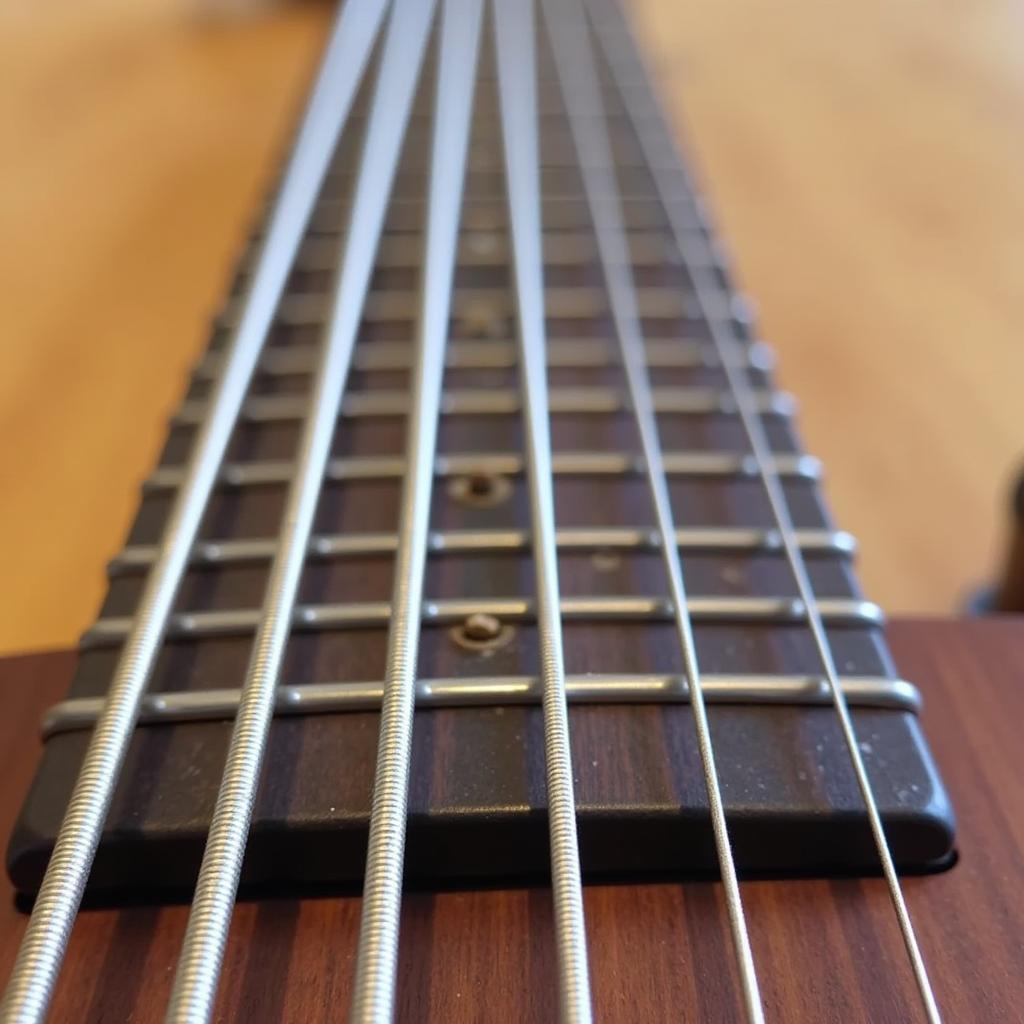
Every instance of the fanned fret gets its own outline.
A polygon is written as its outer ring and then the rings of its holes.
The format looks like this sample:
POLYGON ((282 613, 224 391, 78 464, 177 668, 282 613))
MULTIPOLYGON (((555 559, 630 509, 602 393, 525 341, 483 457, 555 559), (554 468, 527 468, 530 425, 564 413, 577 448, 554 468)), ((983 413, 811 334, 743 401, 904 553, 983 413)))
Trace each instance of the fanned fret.
POLYGON ((347 0, 280 193, 255 228, 121 551, 111 562, 108 597, 84 640, 72 693, 46 717, 42 791, 68 794, 85 759, 70 814, 33 794, 11 852, 12 875, 24 891, 42 889, 1 1019, 42 1020, 90 867, 97 890, 135 886, 150 873, 161 886, 191 889, 200 875, 167 1020, 209 1020, 237 886, 268 881, 365 884, 350 1019, 385 1022, 394 1015, 403 883, 552 875, 561 1020, 587 1022, 591 1015, 581 880, 594 873, 677 871, 720 875, 738 966, 737 1016, 763 1019, 736 871, 876 871, 880 854, 928 1020, 939 1020, 894 866, 931 867, 950 851, 950 812, 916 723, 917 691, 895 673, 881 631, 882 611, 863 597, 853 570, 854 539, 835 528, 820 492, 821 468, 797 437, 794 400, 776 387, 772 351, 757 338, 748 301, 736 292, 702 198, 679 161, 613 0, 347 0), (607 757, 629 763, 629 780, 589 770, 607 757))

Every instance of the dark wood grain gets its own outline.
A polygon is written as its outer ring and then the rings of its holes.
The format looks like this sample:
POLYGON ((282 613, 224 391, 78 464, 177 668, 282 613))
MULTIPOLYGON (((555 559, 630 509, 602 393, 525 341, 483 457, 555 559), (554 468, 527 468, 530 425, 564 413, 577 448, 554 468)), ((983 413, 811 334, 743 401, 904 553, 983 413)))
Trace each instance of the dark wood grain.
MULTIPOLYGON (((534 877, 548 869, 542 714, 539 706, 422 709, 413 734, 406 877, 416 885, 534 877)), ((709 709, 723 798, 738 859, 751 871, 813 875, 872 870, 877 860, 835 711, 830 706, 719 705, 709 709)), ((569 710, 582 865, 589 878, 683 870, 697 876, 717 869, 692 714, 686 704, 576 705, 569 710)), ((242 883, 356 883, 362 878, 379 718, 368 712, 283 717, 272 727, 242 883)), ((140 726, 131 743, 92 874, 93 889, 190 888, 198 868, 222 773, 232 722, 228 720, 140 726)), ((864 755, 898 863, 917 868, 947 864, 951 841, 948 802, 913 715, 890 709, 858 707, 851 712, 864 744, 864 755)), ((37 889, 90 736, 87 731, 52 736, 9 847, 9 874, 24 893, 37 889)), ((608 670, 627 654, 626 671, 681 670, 671 626, 642 623, 572 624, 565 629, 566 667, 575 673, 608 670)), ((374 630, 295 635, 290 642, 284 678, 378 678, 383 672, 383 634, 374 630)), ((786 668, 801 650, 812 666, 807 629, 737 623, 696 629, 698 651, 706 671, 735 671, 737 651, 756 667, 786 668)), ((518 625, 514 644, 488 655, 463 651, 437 626, 422 629, 418 671, 425 677, 537 672, 535 628, 518 625)), ((195 644, 168 644, 151 685, 160 691, 191 676, 201 683, 232 678, 247 653, 246 637, 195 644)), ((882 657, 871 632, 836 630, 829 636, 840 661, 882 657)), ((76 686, 89 682, 101 693, 109 671, 92 672, 112 651, 83 651, 76 686)))
MULTIPOLYGON (((889 632, 902 672, 917 681, 926 695, 925 725, 959 814, 959 864, 946 874, 905 880, 906 892, 947 1021, 1019 1022, 1024 1004, 1024 977, 1019 969, 1024 941, 1024 912, 1018 890, 1024 864, 1024 791, 1019 784, 1019 724, 1024 718, 1024 622, 1009 619, 969 622, 903 622, 889 632)), ((916 1019, 911 982, 883 886, 872 880, 747 882, 744 891, 769 1019, 790 1022, 865 1022, 889 1024, 916 1019)), ((405 1021, 552 1021, 554 1017, 550 900, 546 889, 410 894, 404 908, 399 1019, 405 1021)), ((739 1021, 720 887, 713 883, 588 886, 586 897, 595 1002, 599 1019, 616 1022, 679 1019, 739 1021)), ((338 1019, 347 1004, 359 908, 356 896, 242 903, 235 912, 217 1019, 314 1021, 338 1019)), ((75 932, 52 1018, 61 1021, 159 1021, 186 915, 183 907, 83 911, 75 932)), ((7 713, 0 723, 0 754, 5 782, 0 803, 0 828, 9 828, 38 754, 34 728, 41 709, 64 691, 74 656, 55 654, 0 662, 0 688, 7 713)), ((0 961, 6 974, 24 924, 9 891, 0 910, 0 961)))

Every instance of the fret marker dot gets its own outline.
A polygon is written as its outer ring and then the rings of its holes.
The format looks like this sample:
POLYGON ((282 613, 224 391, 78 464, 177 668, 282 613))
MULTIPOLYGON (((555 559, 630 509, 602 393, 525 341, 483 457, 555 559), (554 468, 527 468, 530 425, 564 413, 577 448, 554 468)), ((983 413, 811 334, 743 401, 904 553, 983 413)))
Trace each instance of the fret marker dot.
POLYGON ((463 327, 469 336, 482 339, 497 339, 503 337, 507 332, 507 317, 490 302, 476 302, 468 305, 460 318, 463 327))
POLYGON ((484 613, 474 613, 467 618, 463 626, 464 633, 467 638, 476 641, 494 640, 501 632, 501 622, 497 617, 484 613))
POLYGON ((458 646, 477 653, 490 653, 508 644, 515 632, 514 627, 504 624, 498 617, 488 613, 476 612, 467 616, 463 622, 453 628, 450 632, 451 637, 458 646))
POLYGON ((591 563, 595 569, 601 572, 614 572, 621 568, 622 564, 622 556, 617 552, 608 548, 601 548, 594 552, 591 558, 591 563))
POLYGON ((477 473, 468 478, 468 485, 470 493, 475 497, 489 497, 493 489, 492 478, 485 474, 477 473))
POLYGON ((467 247, 473 255, 482 256, 489 256, 494 254, 498 251, 499 245, 497 236, 493 233, 489 232, 476 232, 469 235, 467 241, 467 247))
POLYGON ((500 504, 510 496, 512 489, 511 482, 507 476, 479 471, 453 478, 449 483, 448 490, 449 496, 462 504, 477 507, 493 507, 500 504))

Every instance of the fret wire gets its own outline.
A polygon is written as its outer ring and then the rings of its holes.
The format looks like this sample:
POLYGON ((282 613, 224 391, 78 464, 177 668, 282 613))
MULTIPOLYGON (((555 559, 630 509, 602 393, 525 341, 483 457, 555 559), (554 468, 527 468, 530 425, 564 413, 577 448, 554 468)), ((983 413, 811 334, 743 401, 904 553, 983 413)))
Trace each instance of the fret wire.
MULTIPOLYGON (((577 164, 543 163, 539 165, 542 186, 551 178, 553 187, 547 192, 541 191, 541 195, 573 190, 573 195, 580 195, 575 189, 577 164)), ((498 168, 476 166, 470 171, 467 181, 467 197, 474 189, 476 195, 484 197, 500 193, 498 168)), ((405 188, 409 198, 414 198, 422 190, 423 174, 417 167, 406 167, 396 181, 396 189, 405 188)), ((332 172, 329 180, 332 186, 337 186, 337 193, 345 193, 352 177, 344 172, 332 172)), ((635 165, 620 164, 625 176, 629 178, 646 178, 646 168, 635 165)), ((651 195, 648 191, 636 194, 651 195)), ((549 140, 542 140, 541 147, 549 140)))
MULTIPOLYGON (((515 343, 504 340, 474 341, 454 339, 446 347, 446 366, 450 368, 471 369, 511 368, 517 365, 515 343)), ((610 344, 595 338, 549 339, 546 355, 548 366, 562 368, 590 368, 617 365, 618 361, 610 344)), ((720 368, 715 354, 709 346, 692 339, 654 339, 646 340, 647 364, 659 368, 720 368)), ((259 368, 260 372, 269 376, 303 375, 312 372, 317 354, 311 344, 300 343, 292 345, 272 345, 265 348, 259 368)), ((353 356, 353 368, 363 370, 407 370, 411 364, 412 348, 407 342, 376 341, 357 346, 353 356)), ((734 345, 728 357, 746 369, 769 373, 774 364, 774 353, 762 342, 734 345)), ((211 351, 197 364, 196 377, 206 381, 216 375, 222 362, 217 351, 211 351)))
POLYGON ((108 691, 104 709, 87 750, 0 1007, 0 1018, 5 1024, 39 1022, 45 1017, 143 696, 182 574, 236 419, 336 143, 345 124, 384 12, 385 0, 366 0, 344 6, 332 33, 276 199, 254 273, 245 293, 244 310, 228 344, 229 353, 206 421, 197 440, 167 524, 159 554, 108 691))
MULTIPOLYGON (((688 478, 751 478, 757 476, 757 465, 752 454, 738 452, 670 450, 663 452, 663 470, 667 475, 688 478)), ((552 469, 555 476, 616 476, 645 473, 641 455, 625 452, 593 452, 568 450, 553 452, 552 469)), ((437 455, 434 475, 450 478, 476 472, 486 472, 502 475, 521 475, 525 469, 523 455, 517 452, 454 453, 437 455)), ((405 458, 400 456, 358 456, 330 459, 324 473, 330 482, 401 478, 405 470, 405 458)), ((260 461, 226 463, 219 481, 232 489, 289 482, 294 472, 290 461, 260 461)), ((774 453, 774 463, 780 475, 794 479, 815 480, 821 477, 821 464, 816 458, 802 453, 774 453)), ((179 487, 183 472, 181 466, 166 466, 155 471, 144 484, 145 490, 157 492, 179 487)))
MULTIPOLYGON (((553 208, 563 204, 572 204, 573 212, 582 213, 586 202, 585 197, 576 191, 541 194, 538 190, 538 200, 545 205, 549 204, 553 208)), ((645 215, 652 215, 661 208, 659 198, 655 192, 622 194, 621 200, 626 206, 645 211, 645 215)), ((345 205, 345 200, 331 196, 320 199, 319 209, 314 213, 314 221, 321 220, 328 224, 327 231, 338 232, 336 212, 339 206, 345 205)), ((491 208, 498 196, 466 196, 465 203, 468 213, 478 212, 491 216, 500 214, 491 208)), ((415 196, 395 196, 392 201, 392 206, 404 211, 427 211, 425 200, 415 196)), ((695 218, 699 215, 695 198, 677 193, 671 204, 690 210, 695 218)), ((557 218, 548 226, 556 230, 564 230, 557 218)), ((577 225, 581 230, 587 226, 584 221, 577 225)))
MULTIPOLYGON (((709 387, 678 386, 652 389, 653 411, 662 414, 689 415, 738 414, 731 392, 709 387)), ((501 387, 469 387, 446 390, 440 398, 440 414, 447 416, 484 416, 513 414, 521 411, 521 399, 517 390, 501 387)), ((615 388, 599 386, 550 388, 549 408, 552 413, 610 415, 627 409, 627 394, 615 388)), ((339 413, 347 418, 402 417, 409 411, 408 391, 401 389, 367 388, 347 394, 339 413)), ((251 396, 240 411, 240 422, 254 424, 304 420, 310 401, 307 393, 251 396)), ((758 414, 791 417, 795 410, 795 399, 787 393, 759 388, 756 394, 758 414)), ((171 422, 180 426, 197 426, 204 418, 208 402, 200 399, 183 403, 171 422)))
MULTIPOLYGON (((567 162, 560 153, 544 152, 540 167, 541 171, 558 171, 577 166, 575 159, 567 162)), ((473 168, 476 173, 494 173, 498 164, 491 162, 493 155, 478 147, 473 155, 473 168)), ((332 184, 336 181, 345 182, 351 177, 348 165, 353 157, 342 155, 333 164, 328 180, 332 184)), ((619 166, 629 169, 646 169, 646 164, 633 154, 623 153, 618 161, 619 166)), ((407 164, 409 173, 420 173, 421 169, 414 158, 407 164)), ((545 145, 549 142, 556 146, 560 139, 553 135, 543 139, 545 145)))
MULTIPOLYGON (((587 266, 593 260, 594 254, 585 234, 579 232, 558 231, 545 234, 543 246, 546 267, 587 266)), ((481 267, 504 267, 508 261, 504 239, 491 233, 486 244, 471 232, 461 237, 458 269, 473 269, 481 267)), ((418 237, 401 234, 385 234, 377 263, 377 269, 416 268, 421 254, 418 237)), ((672 257, 668 246, 673 244, 669 235, 648 231, 630 233, 630 245, 634 265, 641 267, 661 266, 672 257)), ((297 254, 294 270, 309 272, 333 270, 337 246, 322 238, 312 238, 305 241, 297 254)), ((248 254, 243 256, 240 274, 246 274, 252 258, 248 254)))
POLYGON ((608 293, 608 300, 619 343, 644 456, 677 633, 690 686, 691 704, 709 806, 709 812, 737 964, 746 1019, 753 1024, 763 1024, 764 1014, 734 860, 706 708, 684 577, 677 546, 669 542, 676 532, 662 457, 655 407, 643 353, 642 332, 614 168, 588 24, 580 0, 545 0, 545 9, 570 128, 576 146, 608 293))
MULTIPOLYGON (((781 551, 781 540, 777 531, 742 527, 676 528, 676 543, 682 550, 708 553, 729 552, 753 553, 781 551)), ((513 529, 463 529, 430 532, 426 541, 430 554, 451 554, 519 551, 527 550, 531 543, 528 531, 513 529)), ((588 550, 658 550, 661 537, 654 528, 606 527, 602 528, 558 528, 554 534, 559 551, 588 550)), ((307 558, 328 559, 393 554, 398 548, 398 535, 393 533, 316 534, 310 538, 307 558)), ((276 542, 270 538, 228 538, 201 542, 191 552, 190 563, 196 566, 228 566, 269 560, 276 550, 276 542)), ((849 557, 855 550, 855 539, 845 531, 804 529, 796 531, 798 541, 805 550, 849 557)), ((108 567, 110 574, 121 574, 151 566, 156 558, 157 548, 145 545, 129 545, 112 559, 108 567)))
POLYGON ((557 556, 555 548, 552 455, 549 431, 545 353, 546 348, 540 195, 533 0, 494 0, 494 38, 497 64, 499 111, 503 144, 514 289, 517 304, 525 444, 535 570, 539 655, 543 685, 543 711, 550 854, 558 977, 559 1019, 565 1024, 590 1024, 592 1014, 563 657, 557 556))
MULTIPOLYGON (((551 318, 588 319, 605 314, 604 297, 601 291, 590 286, 551 286, 546 289, 547 316, 551 318)), ((419 299, 415 291, 399 289, 380 289, 371 292, 364 310, 364 321, 368 324, 413 320, 419 299)), ((274 320, 278 326, 288 328, 315 326, 323 322, 327 297, 321 291, 293 291, 283 297, 274 320)), ((650 286, 640 290, 641 315, 650 319, 695 319, 695 309, 678 287, 650 286)), ((452 312, 454 318, 461 318, 474 303, 493 309, 495 316, 509 316, 504 287, 462 287, 456 294, 452 312)), ((236 320, 235 306, 230 299, 217 320, 219 326, 231 326, 236 320)), ((725 292, 720 290, 716 317, 726 318, 733 315, 725 292)))
MULTIPOLYGON (((562 109, 544 110, 540 100, 538 105, 537 122, 539 138, 543 139, 545 129, 555 133, 564 123, 564 113, 562 109)), ((430 127, 431 115, 426 111, 414 111, 410 119, 410 132, 417 133, 430 127)), ((542 73, 538 75, 537 84, 549 88, 557 85, 557 73, 546 75, 542 73)), ((605 117, 609 124, 615 125, 626 122, 626 114, 618 112, 612 112, 605 117)), ((478 84, 482 95, 493 97, 495 92, 487 87, 493 80, 486 78, 480 78, 478 84)), ((489 126, 485 124, 481 133, 488 142, 498 143, 498 133, 486 131, 489 126)), ((366 121, 366 115, 357 108, 352 117, 354 122, 366 121)))
MULTIPOLYGON (((792 596, 718 596, 690 595, 687 600, 687 614, 691 619, 710 622, 762 622, 788 624, 801 621, 806 613, 802 599, 792 596)), ((624 595, 620 596, 562 597, 559 605, 561 619, 589 621, 670 620, 674 617, 673 602, 662 596, 624 595)), ((390 603, 383 601, 299 605, 294 608, 293 627, 296 631, 388 626, 390 618, 390 603)), ((435 599, 423 604, 423 620, 433 624, 454 624, 477 611, 501 617, 529 620, 537 617, 535 602, 519 596, 464 599, 435 599)), ((224 610, 175 613, 168 621, 168 635, 174 638, 240 634, 258 628, 260 609, 228 609, 224 610)), ((876 626, 884 620, 878 605, 860 598, 819 598, 817 602, 821 616, 835 625, 876 626)), ((132 622, 127 618, 99 618, 83 636, 82 647, 98 647, 122 641, 132 622)))
POLYGON ((430 205, 425 243, 417 357, 406 445, 407 455, 387 648, 387 655, 351 1016, 352 1021, 374 1024, 391 1020, 394 1012, 409 779, 416 688, 415 684, 430 510, 446 342, 456 255, 461 199, 472 112, 473 90, 482 15, 482 0, 444 0, 438 61, 429 196, 430 205))
POLYGON ((294 477, 290 486, 282 526, 243 688, 166 1016, 167 1024, 199 1024, 211 1016, 274 706, 275 691, 294 616, 295 601, 360 319, 404 131, 404 119, 409 107, 430 28, 432 6, 419 0, 397 0, 389 19, 373 101, 374 113, 364 144, 364 159, 356 192, 309 413, 304 425, 294 477))
MULTIPOLYGON (((724 370, 736 398, 741 420, 758 464, 760 476, 804 607, 804 615, 828 681, 833 704, 864 804, 885 880, 910 963, 924 1015, 931 1024, 941 1024, 941 1017, 898 877, 881 816, 860 748, 848 703, 843 692, 830 643, 801 552, 795 540, 793 523, 780 481, 771 464, 769 443, 750 396, 749 383, 728 366, 724 370)), ((662 144, 676 145, 651 88, 642 85, 620 90, 627 111, 635 114, 634 127, 642 149, 648 150, 652 138, 642 125, 642 110, 634 98, 641 91, 648 109, 645 125, 654 128, 662 144)), ((691 266, 692 235, 686 236, 669 203, 664 206, 685 263, 691 266)), ((728 323, 705 316, 713 342, 724 352, 734 341, 728 323)), ((711 312, 710 291, 698 270, 690 271, 697 300, 706 312, 711 312)), ((628 59, 639 64, 624 18, 613 2, 602 5, 615 10, 620 35, 626 39, 628 59)), ((620 72, 607 31, 594 18, 614 77, 620 72)), ((656 186, 664 199, 672 193, 672 185, 665 171, 651 167, 656 186)), ((676 164, 681 174, 681 159, 676 164)))
MULTIPOLYGON (((832 702, 826 679, 808 674, 705 674, 701 677, 706 701, 725 704, 829 706, 832 702)), ((416 707, 465 707, 539 702, 543 687, 539 678, 527 676, 486 676, 416 679, 416 707)), ((615 675, 588 673, 566 676, 567 699, 572 703, 682 703, 689 700, 689 686, 684 675, 645 673, 615 675)), ((382 680, 285 684, 276 689, 275 714, 297 716, 380 709, 384 686, 382 680)), ((155 723, 219 720, 234 717, 241 693, 236 688, 163 692, 145 696, 140 713, 140 723, 155 723)), ((909 682, 884 676, 843 676, 841 681, 850 703, 862 707, 894 709, 919 714, 922 702, 920 692, 909 682)), ((102 705, 102 698, 70 698, 48 708, 40 727, 42 738, 92 727, 102 705)))
MULTIPOLYGON (((542 213, 553 230, 577 230, 588 226, 583 218, 582 200, 569 197, 554 198, 548 197, 542 202, 542 213)), ((493 205, 496 200, 477 199, 467 201, 463 216, 467 218, 467 226, 473 230, 494 230, 506 227, 503 216, 493 205)), ((626 225, 630 230, 650 230, 662 227, 663 212, 653 199, 633 199, 625 209, 626 225)), ((391 219, 387 230, 398 233, 420 228, 424 211, 416 201, 400 199, 391 204, 391 219)), ((311 220, 307 237, 333 236, 338 233, 337 223, 345 204, 340 201, 326 207, 311 220)), ((679 212, 687 215, 690 228, 699 227, 698 214, 692 203, 686 202, 679 212)))

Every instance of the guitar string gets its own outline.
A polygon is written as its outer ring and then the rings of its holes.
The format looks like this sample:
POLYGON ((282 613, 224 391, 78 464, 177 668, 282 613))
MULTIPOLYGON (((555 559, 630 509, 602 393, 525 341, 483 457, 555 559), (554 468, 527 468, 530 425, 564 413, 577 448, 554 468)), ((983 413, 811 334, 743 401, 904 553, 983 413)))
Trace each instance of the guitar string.
MULTIPOLYGON (((804 614, 829 687, 833 705, 865 808, 886 884, 907 953, 921 1005, 929 1024, 941 1024, 941 1016, 901 887, 875 795, 866 768, 830 644, 803 557, 795 536, 795 529, 780 479, 771 466, 769 441, 751 396, 750 380, 731 363, 723 360, 723 369, 758 468, 758 473, 780 535, 787 561, 796 582, 804 614)), ((589 0, 591 17, 602 42, 612 74, 619 80, 619 91, 649 165, 682 258, 687 267, 713 343, 721 358, 739 339, 735 337, 729 320, 713 317, 710 290, 700 269, 708 260, 694 258, 692 236, 682 230, 676 209, 671 202, 672 184, 666 173, 685 174, 679 154, 674 152, 673 171, 667 173, 665 161, 658 161, 651 136, 644 130, 636 98, 642 92, 649 122, 657 127, 657 145, 677 146, 647 78, 644 83, 624 88, 610 32, 594 12, 594 0, 589 0)), ((642 60, 629 34, 628 23, 614 0, 601 1, 605 10, 612 10, 622 39, 627 40, 627 59, 642 69, 642 60)))
POLYGON ((482 0, 445 0, 438 54, 428 218, 425 237, 416 358, 406 444, 408 461, 403 486, 379 735, 351 1016, 352 1021, 370 1024, 391 1020, 394 1012, 417 661, 439 415, 465 173, 482 15, 482 0))
POLYGON ((210 1019, 274 706, 275 692, 294 617, 295 602, 359 326, 415 88, 432 21, 433 4, 418 0, 396 0, 388 22, 363 153, 319 365, 314 381, 309 415, 304 423, 274 559, 207 841, 166 1017, 168 1024, 199 1024, 210 1019))
POLYGON ((494 31, 513 279, 517 306, 524 437, 532 532, 543 712, 550 850, 558 979, 559 1017, 563 1024, 589 1024, 592 1017, 562 644, 557 552, 555 547, 552 461, 545 356, 546 344, 536 83, 534 0, 493 0, 494 31))
POLYGON ((136 724, 140 703, 161 645, 167 621, 222 460, 308 220, 354 98, 384 14, 386 0, 355 0, 344 6, 331 35, 271 213, 268 230, 256 258, 256 267, 244 293, 242 314, 230 336, 223 368, 185 471, 183 483, 169 514, 158 554, 149 576, 81 767, 0 1007, 0 1020, 6 1024, 40 1022, 45 1018, 125 755, 136 724))
POLYGON ((722 880, 746 1019, 753 1024, 762 1024, 764 1016, 732 850, 711 735, 682 566, 677 546, 672 542, 676 532, 646 362, 628 248, 622 222, 618 186, 587 19, 580 0, 545 0, 545 10, 562 90, 577 151, 584 189, 593 219, 599 259, 607 286, 609 306, 619 344, 643 455, 678 638, 687 675, 715 846, 722 880))

